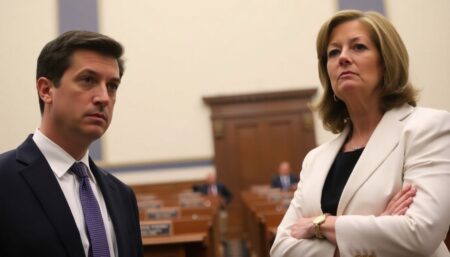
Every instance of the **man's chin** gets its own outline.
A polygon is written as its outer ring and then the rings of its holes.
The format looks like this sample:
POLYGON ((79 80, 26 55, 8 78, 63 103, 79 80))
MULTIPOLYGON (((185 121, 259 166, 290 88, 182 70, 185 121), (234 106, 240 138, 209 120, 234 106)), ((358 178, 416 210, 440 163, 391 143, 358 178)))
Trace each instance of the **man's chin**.
POLYGON ((94 141, 98 139, 103 136, 103 135, 106 131, 106 128, 105 128, 98 126, 94 126, 96 127, 91 127, 87 129, 84 131, 86 136, 86 137, 91 139, 91 141, 94 141))

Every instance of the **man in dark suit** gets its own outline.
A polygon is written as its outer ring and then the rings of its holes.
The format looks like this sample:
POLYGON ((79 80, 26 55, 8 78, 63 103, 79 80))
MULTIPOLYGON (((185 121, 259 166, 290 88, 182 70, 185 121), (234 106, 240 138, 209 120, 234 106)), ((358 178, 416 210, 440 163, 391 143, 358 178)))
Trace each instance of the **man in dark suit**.
POLYGON ((232 194, 224 184, 217 181, 216 174, 210 173, 206 176, 205 183, 198 185, 194 185, 193 190, 195 192, 199 192, 205 195, 213 195, 221 197, 221 209, 219 213, 219 223, 220 237, 222 242, 224 243, 226 242, 227 226, 228 214, 227 216, 226 206, 231 202, 232 198, 232 194))
POLYGON ((211 174, 208 174, 205 180, 205 183, 199 185, 195 185, 193 189, 193 191, 199 192, 205 195, 217 195, 221 197, 222 201, 222 205, 223 209, 226 205, 228 205, 232 199, 232 194, 228 189, 223 183, 217 182, 217 178, 214 174, 210 173, 211 174))
POLYGON ((272 188, 279 188, 284 191, 296 190, 297 186, 298 181, 299 183, 299 178, 297 175, 291 174, 291 170, 289 162, 284 161, 279 164, 278 171, 278 175, 273 177, 271 184, 272 188))
POLYGON ((16 149, 0 155, 0 256, 17 257, 88 257, 135 257, 142 256, 142 246, 136 201, 133 191, 127 186, 99 167, 90 159, 88 149, 91 143, 102 136, 111 122, 116 94, 124 70, 122 58, 123 47, 113 39, 97 33, 81 31, 71 31, 63 34, 46 45, 41 51, 37 64, 36 88, 38 93, 41 113, 41 123, 39 128, 16 149))

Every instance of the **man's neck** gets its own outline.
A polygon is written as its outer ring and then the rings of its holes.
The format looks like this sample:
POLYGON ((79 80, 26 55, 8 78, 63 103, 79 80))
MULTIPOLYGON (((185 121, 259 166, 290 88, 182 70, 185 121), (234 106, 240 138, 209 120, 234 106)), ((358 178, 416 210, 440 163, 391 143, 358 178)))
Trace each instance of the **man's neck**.
POLYGON ((86 153, 89 147, 90 143, 84 143, 83 140, 77 140, 72 137, 68 136, 61 135, 58 133, 53 133, 53 131, 41 126, 39 129, 43 135, 44 135, 49 139, 59 146, 76 160, 80 160, 86 153))

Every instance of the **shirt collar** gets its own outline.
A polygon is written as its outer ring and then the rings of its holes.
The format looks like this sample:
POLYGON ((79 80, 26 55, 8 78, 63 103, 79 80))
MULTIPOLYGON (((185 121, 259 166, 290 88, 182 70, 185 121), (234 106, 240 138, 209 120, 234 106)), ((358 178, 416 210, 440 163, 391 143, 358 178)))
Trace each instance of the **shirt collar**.
POLYGON ((92 174, 89 164, 89 149, 85 154, 80 160, 76 160, 69 154, 63 149, 46 136, 38 129, 36 129, 33 135, 33 139, 39 149, 42 153, 49 164, 51 168, 57 177, 60 178, 65 175, 73 164, 78 161, 84 163, 89 169, 88 175, 95 183, 95 179, 92 174))

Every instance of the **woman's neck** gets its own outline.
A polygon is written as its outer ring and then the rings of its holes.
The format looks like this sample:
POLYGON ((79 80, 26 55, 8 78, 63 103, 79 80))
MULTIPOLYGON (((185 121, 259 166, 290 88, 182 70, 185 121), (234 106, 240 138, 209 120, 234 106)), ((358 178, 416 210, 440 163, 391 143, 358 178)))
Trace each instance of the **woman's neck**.
POLYGON ((373 108, 371 109, 361 110, 357 112, 349 112, 350 116, 351 124, 351 130, 348 135, 347 140, 344 146, 344 151, 352 151, 360 148, 365 147, 371 136, 376 127, 380 121, 383 115, 378 108, 373 108))

